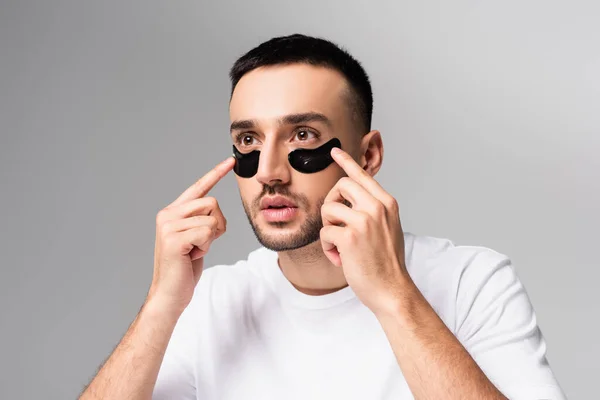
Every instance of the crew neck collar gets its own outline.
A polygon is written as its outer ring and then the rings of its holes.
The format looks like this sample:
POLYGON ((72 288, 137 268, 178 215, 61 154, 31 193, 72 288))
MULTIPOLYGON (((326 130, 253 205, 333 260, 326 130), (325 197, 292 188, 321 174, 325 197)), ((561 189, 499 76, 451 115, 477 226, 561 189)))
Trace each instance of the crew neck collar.
POLYGON ((306 294, 298 290, 285 276, 279 265, 279 256, 277 252, 264 248, 257 250, 264 254, 265 271, 269 277, 275 291, 278 293, 282 300, 296 307, 308 309, 324 309, 334 307, 357 297, 351 287, 347 286, 334 292, 322 295, 312 295, 306 294))

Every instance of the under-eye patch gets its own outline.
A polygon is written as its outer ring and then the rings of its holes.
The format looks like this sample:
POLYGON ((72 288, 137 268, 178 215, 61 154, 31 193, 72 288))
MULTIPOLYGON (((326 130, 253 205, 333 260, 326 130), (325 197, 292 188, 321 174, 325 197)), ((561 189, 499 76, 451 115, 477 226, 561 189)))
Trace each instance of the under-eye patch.
MULTIPOLYGON (((302 173, 315 173, 323 170, 329 166, 334 161, 330 154, 332 149, 335 147, 341 148, 341 143, 338 138, 334 138, 317 148, 313 149, 305 149, 303 148, 294 150, 288 154, 288 160, 291 166, 296 170, 302 173)), ((234 171, 237 175, 243 178, 249 178, 255 175, 258 170, 260 151, 256 150, 246 154, 242 153, 233 145, 233 154, 236 160, 234 171)))
POLYGON ((237 148, 233 145, 233 154, 236 160, 233 170, 239 176, 243 178, 249 178, 255 175, 258 169, 259 161, 260 151, 256 150, 246 154, 239 152, 237 148))
POLYGON ((331 150, 335 147, 341 148, 341 142, 336 137, 316 149, 297 149, 289 153, 288 158, 290 164, 293 168, 302 173, 314 173, 325 169, 334 161, 331 155, 331 150))

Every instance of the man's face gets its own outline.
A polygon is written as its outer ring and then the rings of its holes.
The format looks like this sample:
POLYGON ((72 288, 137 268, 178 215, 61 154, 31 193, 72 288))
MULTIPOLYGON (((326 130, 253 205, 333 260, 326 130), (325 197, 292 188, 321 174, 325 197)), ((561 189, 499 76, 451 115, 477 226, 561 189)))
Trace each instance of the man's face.
POLYGON ((352 155, 358 151, 360 141, 347 99, 347 83, 341 74, 329 69, 301 64, 292 65, 265 67, 254 70, 245 75, 236 86, 230 104, 231 134, 233 143, 241 153, 260 150, 258 172, 252 178, 241 178, 237 176, 241 197, 246 213, 259 242, 264 246, 276 251, 282 251, 300 248, 317 241, 322 224, 320 209, 325 197, 338 180, 345 175, 342 169, 334 163, 324 170, 316 173, 304 174, 294 170, 288 161, 288 153, 299 148, 315 149, 335 137, 342 142, 342 148, 352 155))

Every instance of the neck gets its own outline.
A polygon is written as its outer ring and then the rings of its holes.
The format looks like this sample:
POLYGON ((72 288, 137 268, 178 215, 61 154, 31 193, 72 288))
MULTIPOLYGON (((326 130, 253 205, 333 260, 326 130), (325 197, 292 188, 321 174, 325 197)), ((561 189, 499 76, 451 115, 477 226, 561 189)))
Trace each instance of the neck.
POLYGON ((340 290, 348 285, 342 270, 331 263, 322 250, 320 240, 309 245, 299 249, 281 252, 279 252, 279 265, 284 275, 292 284, 297 289, 303 293, 310 295, 322 295, 334 292, 340 290))

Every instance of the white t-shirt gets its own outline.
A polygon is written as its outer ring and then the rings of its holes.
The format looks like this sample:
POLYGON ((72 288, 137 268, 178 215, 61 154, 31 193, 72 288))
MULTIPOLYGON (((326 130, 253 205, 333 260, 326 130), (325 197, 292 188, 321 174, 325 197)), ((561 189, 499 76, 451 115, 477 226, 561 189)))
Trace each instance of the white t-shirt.
MULTIPOLYGON (((331 294, 311 297, 298 291, 285 277, 279 267, 277 253, 263 247, 250 253, 247 259, 231 265, 219 265, 204 271, 191 302, 179 319, 165 354, 153 395, 154 399, 252 400, 413 399, 393 352, 380 324, 371 311, 360 302, 349 286, 331 294)), ((487 248, 456 246, 447 240, 407 234, 405 235, 407 268, 414 282, 444 322, 465 347, 492 382, 511 400, 550 399, 566 399, 546 360, 546 345, 538 327, 532 305, 508 258, 487 248)))

